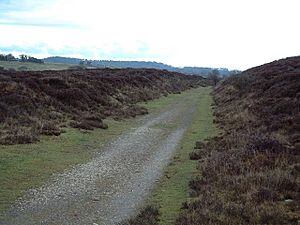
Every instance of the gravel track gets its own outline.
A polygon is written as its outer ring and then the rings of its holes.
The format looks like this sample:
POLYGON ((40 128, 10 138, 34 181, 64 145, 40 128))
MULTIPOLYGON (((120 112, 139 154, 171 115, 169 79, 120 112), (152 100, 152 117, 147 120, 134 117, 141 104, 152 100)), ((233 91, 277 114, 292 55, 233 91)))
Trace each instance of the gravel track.
POLYGON ((84 225, 96 223, 108 225, 115 224, 131 216, 136 212, 152 189, 162 173, 164 168, 169 162, 182 138, 186 128, 190 125, 196 104, 196 100, 188 96, 186 96, 163 112, 155 115, 149 115, 142 118, 139 126, 128 131, 111 142, 98 152, 92 160, 85 164, 78 165, 60 174, 53 177, 45 184, 41 188, 29 190, 27 197, 17 202, 7 215, 4 222, 0 222, 1 225, 38 225, 42 224, 57 225, 84 225))

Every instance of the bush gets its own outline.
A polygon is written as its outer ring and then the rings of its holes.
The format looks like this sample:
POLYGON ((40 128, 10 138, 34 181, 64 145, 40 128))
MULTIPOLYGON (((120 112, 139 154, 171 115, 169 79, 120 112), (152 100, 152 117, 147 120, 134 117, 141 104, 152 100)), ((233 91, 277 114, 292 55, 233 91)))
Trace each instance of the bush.
POLYGON ((140 211, 140 212, 137 216, 133 218, 123 222, 118 225, 158 225, 159 223, 159 209, 153 206, 148 206, 146 207, 140 211))
POLYGON ((197 149, 201 149, 205 147, 205 143, 204 143, 200 141, 196 141, 195 146, 194 148, 197 149))
POLYGON ((189 155, 190 159, 193 160, 198 160, 206 157, 207 156, 207 152, 205 150, 201 149, 202 150, 198 149, 196 149, 192 151, 189 155))
POLYGON ((255 77, 251 75, 247 74, 241 74, 237 75, 231 75, 233 76, 229 77, 228 82, 232 84, 239 92, 245 92, 250 88, 252 84, 255 80, 255 77))
POLYGON ((61 131, 59 127, 52 122, 46 122, 41 125, 41 129, 40 133, 44 135, 52 135, 59 136, 61 133, 61 131))
POLYGON ((74 121, 70 122, 70 126, 74 128, 77 128, 87 130, 93 130, 94 128, 98 128, 107 129, 108 127, 109 126, 102 121, 96 120, 83 120, 81 121, 74 121))
POLYGON ((18 127, 11 131, 3 133, 2 134, 0 138, 0 144, 6 145, 19 144, 26 144, 33 143, 37 141, 38 141, 38 134, 35 132, 29 129, 27 129, 23 127, 18 127))

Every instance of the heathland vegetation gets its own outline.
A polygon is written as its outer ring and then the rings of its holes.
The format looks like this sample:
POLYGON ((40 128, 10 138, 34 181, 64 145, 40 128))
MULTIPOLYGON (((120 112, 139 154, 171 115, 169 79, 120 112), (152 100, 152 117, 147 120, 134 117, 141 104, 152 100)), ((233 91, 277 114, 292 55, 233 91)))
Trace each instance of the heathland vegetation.
POLYGON ((22 196, 29 188, 38 187, 52 175, 77 164, 85 162, 93 157, 96 151, 114 137, 118 136, 134 124, 133 119, 124 119, 147 113, 162 109, 171 102, 175 102, 182 97, 179 93, 190 88, 208 85, 209 81, 198 76, 191 76, 157 70, 133 69, 101 69, 97 70, 79 70, 24 72, 0 71, 0 109, 1 121, 0 170, 1 181, 0 190, 0 213, 6 210, 17 198, 22 196), (160 97, 159 103, 147 102, 160 97))
POLYGON ((240 75, 231 77, 220 83, 215 89, 213 94, 215 101, 215 120, 217 124, 223 131, 223 135, 210 139, 207 143, 197 142, 194 152, 190 155, 192 160, 198 159, 198 176, 190 181, 191 194, 192 200, 183 205, 180 216, 176 223, 178 225, 186 225, 201 224, 205 225, 216 224, 228 225, 237 224, 299 224, 300 214, 299 202, 300 196, 300 166, 299 162, 300 132, 300 57, 292 57, 247 70, 240 75))
POLYGON ((172 72, 147 69, 100 69, 98 70, 74 70, 58 71, 28 72, 1 71, 0 74, 0 144, 15 144, 32 143, 38 141, 40 135, 60 135, 64 127, 71 127, 80 129, 91 130, 95 128, 108 128, 103 119, 109 117, 115 119, 126 118, 148 113, 146 108, 137 105, 138 102, 144 102, 171 93, 179 93, 190 88, 208 84, 207 80, 198 76, 190 76, 172 72))
MULTIPOLYGON (((117 120, 109 118, 103 120, 110 128, 106 129, 82 130, 74 128, 63 128, 65 132, 58 136, 48 136, 42 135, 39 142, 28 144, 0 145, 0 157, 1 161, 0 166, 0 222, 1 220, 1 213, 6 211, 14 202, 18 198, 26 195, 28 189, 39 187, 46 182, 54 175, 79 164, 87 163, 99 154, 103 154, 103 150, 108 143, 138 127, 144 122, 145 117, 136 118, 132 118, 117 120)), ((205 101, 202 100, 202 95, 205 100, 208 96, 209 88, 205 87, 198 88, 185 91, 180 94, 171 94, 149 101, 137 104, 147 108, 150 114, 146 117, 152 117, 174 109, 179 102, 187 101, 182 109, 185 110, 195 102, 195 99, 205 107, 205 101)), ((176 119, 175 123, 170 124, 160 123, 159 128, 166 132, 175 128, 180 123, 176 119)), ((205 114, 205 108, 199 105, 199 109, 205 114)), ((179 201, 178 211, 183 200, 179 201)), ((188 179, 185 179, 186 185, 188 188, 188 179)), ((195 162, 189 163, 195 165, 195 162)), ((157 124, 154 129, 158 128, 157 124)))
MULTIPOLYGON (((231 76, 219 82, 212 93, 215 124, 220 132, 216 137, 209 137, 217 133, 212 123, 213 119, 209 89, 202 89, 203 98, 199 103, 197 110, 198 115, 193 115, 193 124, 187 131, 180 148, 154 191, 154 195, 149 200, 150 206, 145 207, 138 216, 123 223, 126 224, 166 224, 187 225, 200 224, 207 225, 218 224, 222 225, 243 224, 298 224, 300 220, 299 196, 300 190, 300 166, 299 162, 300 134, 300 57, 291 57, 247 70, 238 75, 231 76)), ((94 128, 107 128, 104 118, 110 118, 108 125, 112 124, 116 132, 122 132, 127 126, 114 126, 121 118, 131 118, 148 112, 142 102, 177 93, 195 87, 216 84, 217 79, 207 79, 197 76, 190 76, 164 70, 144 69, 94 69, 92 70, 69 70, 59 71, 17 72, 4 70, 0 71, 0 140, 5 158, 0 165, 2 169, 12 168, 9 157, 16 158, 13 154, 20 154, 20 148, 14 148, 15 144, 36 143, 22 148, 22 156, 16 164, 30 172, 30 176, 34 177, 39 167, 45 164, 49 166, 35 182, 28 184, 29 177, 24 177, 16 167, 8 173, 3 173, 6 180, 2 183, 7 191, 11 187, 18 186, 18 191, 6 192, 5 198, 7 202, 2 211, 27 189, 40 184, 54 172, 68 167, 89 158, 92 154, 82 150, 87 146, 94 148, 102 144, 96 141, 97 137, 102 135, 104 130, 94 128), (16 186, 11 176, 17 179, 17 175, 22 177, 22 185, 16 186), (41 160, 33 170, 29 161, 36 161, 39 156, 41 160), (60 139, 56 144, 51 140, 44 137, 56 137, 60 139), (38 142, 39 138, 44 146, 42 152, 38 142), (60 161, 63 154, 69 161, 60 161)))
MULTIPOLYGON (((127 225, 146 224, 207 225, 262 224, 295 225, 299 224, 300 218, 299 200, 300 196, 300 166, 299 162, 300 138, 300 94, 300 57, 291 57, 247 70, 239 75, 232 76, 220 82, 213 90, 215 122, 221 134, 205 140, 201 139, 196 142, 188 157, 179 159, 179 163, 183 165, 188 164, 188 160, 196 162, 195 170, 190 170, 192 178, 186 191, 186 200, 181 206, 180 214, 173 214, 174 218, 165 218, 171 213, 164 210, 174 208, 174 200, 169 205, 166 200, 180 194, 182 190, 178 190, 170 195, 172 189, 161 189, 160 193, 154 192, 154 198, 165 199, 158 204, 145 207, 137 217, 123 223, 127 225)), ((162 183, 167 183, 177 175, 176 174, 163 179, 162 183)), ((169 171, 178 163, 176 159, 169 165, 169 171)))

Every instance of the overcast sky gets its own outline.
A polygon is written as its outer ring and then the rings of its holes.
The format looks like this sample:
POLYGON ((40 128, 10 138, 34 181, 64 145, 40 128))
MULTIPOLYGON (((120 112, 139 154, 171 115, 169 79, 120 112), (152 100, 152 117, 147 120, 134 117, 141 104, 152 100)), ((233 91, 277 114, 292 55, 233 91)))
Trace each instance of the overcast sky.
POLYGON ((11 52, 15 54, 26 53, 38 57, 57 55, 93 59, 135 60, 157 61, 176 66, 195 66, 226 67, 232 69, 245 69, 281 58, 291 56, 300 55, 300 0, 294 0, 86 0, 82 1, 76 0, 0 0, 0 52, 11 52))

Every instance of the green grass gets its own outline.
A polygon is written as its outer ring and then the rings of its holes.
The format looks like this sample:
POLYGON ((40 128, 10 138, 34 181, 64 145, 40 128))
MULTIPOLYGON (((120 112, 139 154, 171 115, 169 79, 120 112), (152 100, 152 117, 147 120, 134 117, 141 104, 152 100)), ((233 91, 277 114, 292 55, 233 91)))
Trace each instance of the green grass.
POLYGON ((42 64, 27 62, 16 62, 4 61, 0 61, 0 67, 4 67, 5 69, 24 70, 34 71, 49 70, 63 70, 67 69, 71 66, 75 66, 74 65, 62 64, 46 63, 42 64), (21 69, 21 67, 25 67, 28 69, 21 69))
POLYGON ((155 113, 159 111, 161 111, 161 109, 166 108, 177 102, 178 100, 187 96, 193 95, 194 93, 198 93, 200 88, 198 89, 192 89, 185 91, 180 94, 170 94, 167 96, 160 97, 159 99, 155 99, 151 101, 143 103, 139 103, 139 105, 146 107, 148 109, 149 113, 155 113))
POLYGON ((66 133, 64 133, 57 137, 53 136, 49 137, 45 136, 38 143, 22 145, 0 146, 0 203, 0 212, 8 208, 16 199, 24 194, 24 191, 30 188, 39 186, 53 174, 60 172, 73 165, 84 162, 91 158, 93 155, 99 148, 113 137, 119 135, 132 124, 131 120, 121 121, 107 120, 106 122, 109 126, 108 130, 98 129, 88 133, 83 133, 76 129, 68 128, 66 133))
MULTIPOLYGON (((66 132, 57 137, 53 136, 43 136, 40 142, 32 144, 6 146, 0 145, 0 214, 6 210, 16 199, 20 197, 30 188, 37 187, 44 183, 49 177, 55 173, 59 173, 68 168, 79 163, 83 163, 92 158, 96 151, 113 138, 119 135, 130 128, 136 126, 139 120, 134 119, 121 120, 123 121, 106 120, 105 122, 109 125, 109 129, 105 130, 101 129, 97 129, 88 133, 83 133, 76 129, 67 128, 66 132)), ((151 101, 144 105, 149 109, 150 113, 157 113, 169 107, 179 99, 199 91, 196 90, 189 90, 180 95, 176 94, 151 101)))
POLYGON ((217 134, 217 130, 213 124, 213 117, 211 105, 213 101, 210 93, 212 88, 201 88, 196 92, 192 92, 195 98, 198 98, 197 110, 195 112, 193 116, 193 123, 188 129, 180 145, 179 149, 171 162, 165 172, 165 176, 163 176, 148 201, 147 204, 159 206, 161 215, 160 218, 160 224, 166 225, 173 224, 178 216, 182 203, 189 199, 189 189, 188 184, 191 179, 197 172, 196 168, 197 162, 195 161, 189 160, 189 154, 193 149, 196 141, 203 140, 217 134))

